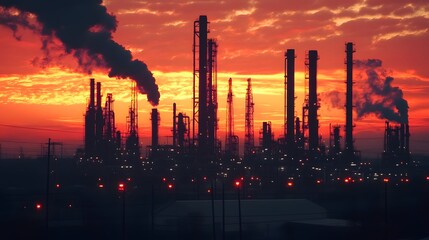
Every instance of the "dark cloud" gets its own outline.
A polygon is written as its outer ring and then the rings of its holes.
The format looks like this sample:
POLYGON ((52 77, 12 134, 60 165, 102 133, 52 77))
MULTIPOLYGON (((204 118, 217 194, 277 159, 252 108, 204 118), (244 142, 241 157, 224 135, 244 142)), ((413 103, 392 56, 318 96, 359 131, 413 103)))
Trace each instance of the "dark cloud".
MULTIPOLYGON (((71 54, 78 59, 78 62, 84 71, 91 72, 93 67, 101 67, 110 68, 109 77, 124 78, 130 78, 136 81, 138 87, 141 93, 146 93, 149 101, 154 105, 158 105, 160 96, 158 87, 152 74, 148 69, 146 64, 139 60, 133 59, 131 52, 121 45, 114 41, 112 35, 115 31, 117 27, 116 17, 108 13, 101 0, 40 0, 30 1, 8 0, 0 0, 0 6, 3 7, 2 11, 11 13, 17 11, 24 17, 33 14, 41 25, 41 29, 40 33, 44 41, 42 46, 45 51, 49 50, 48 46, 53 37, 60 40, 67 54, 71 54)), ((13 23, 28 29, 28 24, 19 17, 13 23)), ((48 51, 46 58, 50 56, 48 51)))

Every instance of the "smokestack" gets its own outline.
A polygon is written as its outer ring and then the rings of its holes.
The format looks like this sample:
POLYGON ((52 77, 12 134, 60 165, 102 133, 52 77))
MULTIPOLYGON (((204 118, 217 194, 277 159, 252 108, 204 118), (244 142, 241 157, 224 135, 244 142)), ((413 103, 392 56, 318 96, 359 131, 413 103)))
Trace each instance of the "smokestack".
POLYGON ((353 98, 353 54, 355 51, 353 45, 354 44, 350 42, 346 44, 346 66, 347 70, 346 85, 346 127, 345 151, 349 154, 354 154, 353 135, 353 98))
MULTIPOLYGON (((177 133, 178 141, 178 146, 182 148, 183 146, 184 148, 185 138, 186 126, 185 127, 184 117, 182 113, 179 113, 177 119, 177 129, 178 135, 177 133)), ((189 132, 189 129, 188 130, 189 132)))
POLYGON ((296 124, 295 128, 296 134, 295 134, 297 141, 298 139, 299 137, 300 139, 301 133, 300 128, 301 130, 300 121, 299 117, 297 117, 295 121, 295 126, 296 124))
POLYGON ((86 157, 90 157, 94 155, 95 145, 95 126, 96 124, 94 96, 95 94, 95 79, 91 78, 90 81, 90 98, 87 111, 86 110, 85 121, 85 151, 86 157))
POLYGON ((104 122, 102 109, 101 96, 101 83, 97 81, 96 86, 96 91, 97 89, 96 96, 96 101, 97 107, 96 105, 95 122, 95 134, 96 150, 96 154, 100 154, 102 150, 101 148, 101 144, 103 136, 103 128, 104 122))
POLYGON ((339 153, 340 151, 340 126, 334 126, 333 131, 333 139, 334 145, 333 147, 334 153, 339 153))
POLYGON ((385 126, 384 143, 384 153, 387 153, 389 149, 388 150, 389 143, 390 133, 390 129, 389 122, 387 121, 385 122, 385 126))
POLYGON ((287 107, 286 111, 287 113, 287 117, 286 121, 287 127, 287 133, 285 133, 287 144, 290 151, 294 145, 295 141, 294 128, 294 118, 295 120, 294 112, 295 114, 294 105, 295 97, 294 93, 295 71, 295 49, 288 49, 285 55, 285 62, 286 80, 287 96, 287 102, 285 103, 287 107))
POLYGON ((207 43, 208 27, 208 23, 207 16, 200 16, 199 19, 199 93, 198 98, 199 102, 198 111, 198 145, 200 151, 205 152, 207 143, 207 43))
POLYGON ((176 103, 173 103, 173 146, 177 146, 177 128, 176 115, 177 117, 176 112, 176 103))
POLYGON ((267 148, 267 149, 271 148, 271 141, 272 137, 271 126, 271 122, 263 122, 262 135, 262 144, 263 148, 267 148))
POLYGON ((102 108, 101 97, 101 83, 99 82, 97 82, 97 93, 96 97, 97 105, 97 109, 101 109, 102 108))
POLYGON ((158 110, 155 108, 153 108, 151 114, 152 132, 152 147, 154 147, 158 146, 158 135, 159 121, 159 117, 158 110))
POLYGON ((400 125, 400 150, 401 152, 405 152, 405 125, 406 124, 402 123, 400 125))
POLYGON ((310 50, 308 53, 308 57, 309 79, 309 102, 308 115, 309 137, 309 151, 315 151, 319 148, 318 120, 317 111, 319 107, 317 93, 317 62, 319 58, 317 50, 310 50))
POLYGON ((405 134, 405 152, 406 154, 410 154, 409 141, 410 136, 409 129, 409 124, 406 124, 405 127, 406 127, 405 134))
POLYGON ((90 94, 89 109, 94 109, 95 107, 95 80, 96 79, 92 78, 90 80, 90 94))

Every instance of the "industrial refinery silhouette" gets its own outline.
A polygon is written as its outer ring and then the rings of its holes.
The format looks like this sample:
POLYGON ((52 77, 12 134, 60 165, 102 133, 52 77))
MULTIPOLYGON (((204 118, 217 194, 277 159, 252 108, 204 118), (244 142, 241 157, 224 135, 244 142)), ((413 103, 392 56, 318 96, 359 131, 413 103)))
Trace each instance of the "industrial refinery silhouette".
MULTIPOLYGON (((103 57, 110 69, 109 77, 131 78, 131 97, 125 129, 117 129, 113 93, 106 93, 104 102, 102 84, 92 77, 89 81, 90 91, 85 115, 84 144, 71 159, 63 158, 53 151, 56 143, 53 139, 43 145, 43 156, 37 160, 3 161, 1 168, 4 179, 15 179, 9 169, 21 169, 20 164, 24 163, 32 168, 9 187, 2 183, 5 197, 3 208, 2 232, 10 239, 270 239, 389 239, 426 237, 428 224, 424 216, 429 213, 429 181, 428 168, 410 153, 410 128, 408 120, 408 105, 400 89, 391 86, 392 77, 385 78, 382 86, 372 84, 357 101, 354 95, 353 69, 359 67, 370 73, 382 63, 375 60, 364 61, 353 59, 357 48, 353 42, 345 42, 345 125, 329 125, 329 139, 326 145, 319 133, 319 121, 320 95, 317 88, 319 55, 317 50, 309 50, 302 56, 296 56, 295 49, 287 49, 279 61, 284 60, 284 102, 283 131, 275 139, 270 120, 263 122, 261 126, 254 126, 255 105, 252 88, 252 79, 248 77, 244 106, 234 105, 233 79, 229 77, 226 101, 226 131, 224 137, 219 134, 219 101, 224 101, 225 96, 218 97, 218 40, 209 37, 209 22, 207 16, 202 15, 193 23, 193 41, 192 115, 186 115, 176 103, 172 104, 172 144, 159 144, 160 115, 158 109, 153 107, 150 115, 151 125, 151 145, 142 146, 139 134, 139 93, 147 94, 148 100, 154 107, 158 104, 160 95, 154 78, 143 62, 131 58, 130 52, 112 40, 111 27, 99 35, 96 31, 86 46, 77 46, 48 18, 45 23, 69 49, 87 49, 90 55, 103 57), (373 161, 362 159, 360 151, 356 148, 353 132, 356 116, 360 118, 373 113, 385 122, 384 141, 380 159, 373 161), (301 103, 296 103, 295 86, 296 57, 305 58, 305 100, 301 103), (243 108, 245 112, 244 139, 239 139, 234 124, 234 108, 243 108), (384 98, 381 102, 373 102, 366 94, 376 94, 384 98)), ((14 7, 38 14, 39 8, 21 3, 14 7)))

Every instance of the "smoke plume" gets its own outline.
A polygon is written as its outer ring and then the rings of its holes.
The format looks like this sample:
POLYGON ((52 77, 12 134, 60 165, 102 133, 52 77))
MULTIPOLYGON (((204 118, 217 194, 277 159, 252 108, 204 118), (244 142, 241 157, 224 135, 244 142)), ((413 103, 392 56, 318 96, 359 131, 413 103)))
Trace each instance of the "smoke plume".
POLYGON ((324 100, 327 105, 335 109, 343 109, 345 105, 345 92, 340 92, 336 90, 331 90, 333 91, 328 91, 320 93, 320 98, 324 100))
POLYGON ((102 5, 102 0, 0 0, 0 24, 5 26, 12 30, 14 37, 19 40, 20 36, 17 33, 18 27, 30 29, 39 33, 42 37, 42 49, 47 50, 52 38, 60 40, 64 48, 65 54, 71 54, 78 60, 78 64, 86 71, 90 72, 93 67, 101 67, 109 69, 109 77, 114 77, 123 79, 128 78, 135 80, 140 92, 146 94, 149 102, 153 105, 158 105, 160 96, 158 87, 152 74, 145 63, 139 60, 133 58, 131 52, 113 40, 112 34, 117 29, 117 22, 115 16, 107 12, 106 7, 102 5), (36 27, 31 20, 35 17, 40 26, 36 27))
POLYGON ((408 123, 408 102, 403 97, 403 93, 400 88, 392 86, 393 78, 386 75, 384 70, 381 67, 382 63, 381 60, 375 59, 368 59, 370 60, 363 61, 357 60, 355 66, 365 71, 367 78, 361 93, 358 93, 354 99, 358 116, 358 119, 370 114, 375 114, 378 118, 385 119, 399 123, 408 123))

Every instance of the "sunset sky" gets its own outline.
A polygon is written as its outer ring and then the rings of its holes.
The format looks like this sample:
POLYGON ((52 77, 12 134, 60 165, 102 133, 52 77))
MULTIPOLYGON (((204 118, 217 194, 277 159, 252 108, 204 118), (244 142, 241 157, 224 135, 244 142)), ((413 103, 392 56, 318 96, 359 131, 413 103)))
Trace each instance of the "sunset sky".
MULTIPOLYGON (((269 0, 243 0, 167 1, 110 0, 102 2, 109 13, 115 16, 118 23, 112 39, 131 51, 134 58, 145 62, 155 78, 161 95, 158 109, 161 115, 160 144, 172 143, 172 104, 176 101, 178 110, 192 116, 192 55, 193 23, 201 15, 207 15, 210 24, 209 38, 216 38, 219 44, 218 65, 219 135, 223 142, 226 125, 226 100, 229 77, 233 79, 235 131, 244 143, 244 106, 247 78, 252 79, 255 108, 255 137, 257 137, 263 121, 271 121, 276 139, 282 135, 284 80, 284 52, 291 47, 296 50, 296 114, 301 117, 304 92, 305 53, 309 50, 318 50, 318 91, 320 95, 320 133, 327 145, 329 138, 329 124, 345 124, 344 98, 345 88, 345 42, 354 42, 356 51, 353 57, 357 60, 380 59, 383 65, 375 69, 383 81, 386 76, 393 77, 392 87, 398 87, 409 104, 410 146, 411 152, 429 154, 429 108, 428 102, 429 86, 429 4, 427 0, 325 0, 291 1, 269 0)), ((45 60, 46 51, 42 49, 41 37, 36 31, 21 27, 14 33, 0 16, 0 140, 2 156, 17 157, 21 148, 27 156, 37 156, 40 152, 40 144, 46 142, 49 137, 54 141, 63 143, 65 154, 71 154, 79 146, 83 145, 84 114, 89 96, 89 77, 102 82, 103 103, 107 93, 113 93, 118 130, 124 131, 130 96, 130 80, 108 78, 109 69, 92 66, 81 67, 73 56, 74 52, 66 54, 60 41, 52 39, 49 49, 50 62, 45 60)), ((370 114, 358 119, 354 112, 356 148, 362 151, 362 155, 372 157, 379 156, 383 149, 384 120, 370 114)), ((139 95, 139 131, 143 146, 149 145, 150 136, 150 112, 153 107, 144 95, 139 95)), ((366 69, 355 67, 356 95, 364 91, 367 78, 366 69)), ((34 16, 29 15, 29 19, 37 24, 34 16)), ((3 8, 0 13, 6 14, 3 8)))

